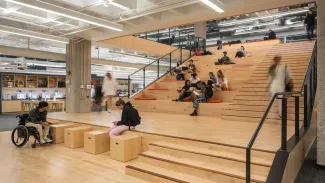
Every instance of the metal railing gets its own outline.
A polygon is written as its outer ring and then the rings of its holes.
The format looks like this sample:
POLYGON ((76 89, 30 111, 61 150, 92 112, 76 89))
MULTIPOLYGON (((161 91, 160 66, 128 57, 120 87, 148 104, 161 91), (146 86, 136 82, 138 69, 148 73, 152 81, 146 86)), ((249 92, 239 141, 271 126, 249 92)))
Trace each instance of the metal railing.
POLYGON ((176 48, 176 49, 162 57, 161 57, 153 62, 136 71, 128 76, 128 99, 143 90, 150 85, 168 73, 176 66, 177 62, 178 62, 182 63, 191 58, 194 54, 192 51, 181 48, 176 48), (134 93, 132 92, 131 85, 133 83, 138 83, 142 84, 142 88, 136 92, 134 93))
POLYGON ((299 121, 300 123, 299 114, 299 99, 302 95, 304 99, 304 112, 303 127, 307 130, 310 126, 316 92, 317 86, 317 43, 316 41, 309 65, 307 69, 305 77, 301 87, 300 91, 294 92, 280 92, 275 94, 269 104, 264 114, 253 135, 246 149, 246 183, 251 183, 251 150, 258 135, 276 99, 281 100, 282 109, 281 132, 281 146, 280 150, 287 151, 287 107, 288 107, 287 103, 289 97, 294 97, 295 115, 294 120, 295 118, 295 136, 299 136, 299 121))

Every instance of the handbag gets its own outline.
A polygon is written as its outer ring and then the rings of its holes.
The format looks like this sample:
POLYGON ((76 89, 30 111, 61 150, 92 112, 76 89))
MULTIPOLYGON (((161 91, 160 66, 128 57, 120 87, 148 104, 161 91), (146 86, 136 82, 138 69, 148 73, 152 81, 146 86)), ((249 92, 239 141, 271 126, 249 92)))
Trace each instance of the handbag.
POLYGON ((287 73, 288 73, 287 69, 287 65, 285 65, 285 92, 292 92, 294 87, 294 85, 291 77, 290 79, 288 75, 287 73))

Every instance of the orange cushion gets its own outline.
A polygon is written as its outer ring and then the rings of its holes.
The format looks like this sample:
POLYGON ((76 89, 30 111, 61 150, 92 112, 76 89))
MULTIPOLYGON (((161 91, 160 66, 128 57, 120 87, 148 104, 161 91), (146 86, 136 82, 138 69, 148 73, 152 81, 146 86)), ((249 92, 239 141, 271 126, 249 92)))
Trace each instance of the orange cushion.
MULTIPOLYGON (((219 100, 210 100, 206 103, 220 103, 223 101, 219 100)), ((190 100, 183 100, 185 101, 181 101, 184 102, 193 102, 190 100)), ((176 99, 175 99, 171 101, 176 101, 176 99)))

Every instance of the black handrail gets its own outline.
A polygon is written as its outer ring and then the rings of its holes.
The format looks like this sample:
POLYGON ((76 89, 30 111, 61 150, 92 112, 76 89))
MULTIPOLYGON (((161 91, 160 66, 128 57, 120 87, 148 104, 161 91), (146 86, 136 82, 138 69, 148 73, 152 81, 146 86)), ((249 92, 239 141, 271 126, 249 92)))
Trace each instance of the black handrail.
MULTIPOLYGON (((183 63, 183 61, 187 60, 192 57, 192 53, 191 50, 187 50, 182 48, 177 48, 175 49, 169 53, 161 57, 147 65, 134 72, 128 76, 128 98, 132 97, 131 96, 131 90, 130 92, 131 86, 130 87, 131 81, 131 76, 141 71, 143 71, 143 87, 141 91, 143 90, 157 80, 164 76, 172 70, 172 66, 171 68, 172 62, 172 57, 174 52, 179 51, 179 58, 177 58, 178 61, 182 61, 180 62, 183 63), (146 85, 146 77, 145 73, 147 69, 146 68, 154 64, 157 63, 157 78, 152 82, 146 85), (165 74, 161 75, 160 76, 160 71, 162 71, 163 70, 159 68, 162 67, 168 67, 160 64, 160 61, 164 59, 164 58, 168 58, 169 57, 169 68, 167 69, 165 74), (190 56, 184 59, 183 56, 184 51, 188 52, 189 55, 190 56)), ((136 92, 139 93, 140 91, 136 92)))
POLYGON ((175 49, 169 53, 161 57, 160 57, 154 61, 141 68, 134 72, 129 75, 130 76, 136 73, 141 70, 142 70, 147 67, 153 64, 154 63, 158 62, 159 60, 174 52, 175 51, 180 49, 181 48, 177 48, 175 49))
MULTIPOLYGON (((304 123, 304 127, 308 129, 308 120, 310 120, 311 114, 310 109, 308 113, 307 104, 307 89, 308 91, 307 84, 307 78, 308 76, 312 77, 312 71, 317 67, 311 68, 316 63, 315 59, 317 51, 317 43, 316 41, 311 57, 302 86, 301 90, 297 92, 279 92, 274 95, 271 100, 264 114, 253 135, 246 149, 246 183, 251 183, 251 150, 258 135, 267 117, 270 110, 274 103, 275 99, 280 99, 278 96, 283 96, 282 99, 282 128, 281 137, 282 135, 281 142, 281 150, 286 150, 287 136, 286 124, 287 122, 287 97, 285 96, 299 95, 304 96, 304 105, 305 103, 304 110, 304 116, 305 114, 304 123)), ((299 107, 299 97, 295 96, 295 105, 296 103, 295 110, 296 113, 295 118, 295 135, 299 135, 299 130, 296 129, 299 128, 299 108, 297 110, 297 106, 299 107)), ((317 84, 314 82, 314 93, 316 90, 317 84)), ((310 91, 310 95, 314 95, 312 91, 310 91)), ((309 78, 311 83, 313 81, 309 78)), ((312 106, 313 102, 309 104, 312 106)), ((312 87, 312 85, 309 86, 312 87)))

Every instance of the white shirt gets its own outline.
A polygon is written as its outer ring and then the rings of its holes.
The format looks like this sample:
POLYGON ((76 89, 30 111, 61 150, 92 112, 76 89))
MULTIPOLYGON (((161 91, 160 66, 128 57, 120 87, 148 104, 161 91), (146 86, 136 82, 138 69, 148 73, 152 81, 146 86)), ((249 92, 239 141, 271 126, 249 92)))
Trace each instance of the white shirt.
POLYGON ((224 79, 222 80, 217 77, 217 83, 216 84, 222 85, 220 84, 225 84, 228 89, 228 81, 226 77, 222 78, 224 79))
POLYGON ((116 80, 117 79, 112 78, 110 81, 107 77, 105 77, 102 88, 102 92, 104 93, 104 96, 115 95, 116 95, 116 91, 118 88, 118 84, 116 80))

